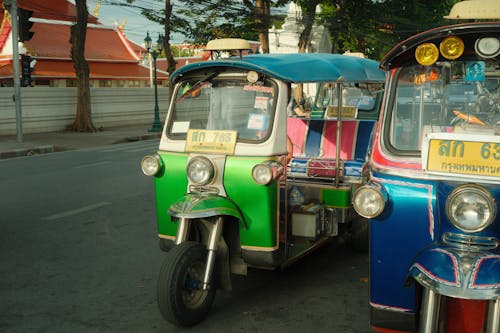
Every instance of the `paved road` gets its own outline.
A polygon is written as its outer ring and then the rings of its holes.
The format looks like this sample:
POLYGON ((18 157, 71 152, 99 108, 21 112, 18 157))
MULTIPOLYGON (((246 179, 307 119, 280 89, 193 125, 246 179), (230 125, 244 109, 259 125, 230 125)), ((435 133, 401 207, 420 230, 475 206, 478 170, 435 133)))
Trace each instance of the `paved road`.
MULTIPOLYGON (((140 173, 139 162, 143 155, 156 150, 157 140, 152 140, 92 149, 0 160, 0 332, 185 332, 163 321, 157 309, 155 292, 156 279, 163 256, 157 245, 152 181, 140 173)), ((232 293, 218 293, 210 316, 190 332, 344 332, 349 333, 368 332, 368 269, 367 256, 354 252, 342 245, 331 244, 284 271, 250 270, 247 277, 234 276, 232 293)))

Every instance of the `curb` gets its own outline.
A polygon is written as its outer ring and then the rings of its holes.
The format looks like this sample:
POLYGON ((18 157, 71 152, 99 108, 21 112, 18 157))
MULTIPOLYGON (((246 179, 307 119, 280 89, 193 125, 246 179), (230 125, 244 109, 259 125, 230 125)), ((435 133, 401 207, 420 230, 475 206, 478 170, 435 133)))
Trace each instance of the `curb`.
POLYGON ((25 148, 14 149, 10 151, 0 152, 0 159, 12 158, 16 157, 31 156, 39 154, 51 153, 56 151, 54 145, 44 145, 42 146, 37 146, 33 147, 25 148))
MULTIPOLYGON (((42 145, 38 146, 30 147, 23 148, 13 149, 9 151, 0 152, 0 159, 14 158, 17 157, 31 156, 41 154, 57 152, 68 150, 74 150, 72 149, 68 149, 62 146, 56 145, 42 145)), ((161 133, 153 133, 149 134, 146 134, 134 136, 128 136, 113 143, 119 143, 132 142, 146 140, 156 139, 161 138, 161 133)))
POLYGON ((153 134, 147 134, 135 136, 129 136, 125 138, 125 141, 130 141, 128 142, 136 141, 149 140, 159 138, 161 138, 161 133, 155 133, 153 134))

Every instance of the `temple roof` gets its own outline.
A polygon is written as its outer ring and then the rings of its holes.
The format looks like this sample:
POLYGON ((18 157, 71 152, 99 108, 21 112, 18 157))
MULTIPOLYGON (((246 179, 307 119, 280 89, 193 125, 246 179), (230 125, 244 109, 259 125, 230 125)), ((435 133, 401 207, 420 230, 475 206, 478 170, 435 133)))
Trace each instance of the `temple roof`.
MULTIPOLYGON (((23 42, 26 53, 37 60, 32 76, 39 79, 58 78, 76 78, 71 57, 70 31, 72 22, 76 17, 76 6, 67 0, 18 0, 18 7, 34 12, 31 19, 34 23, 31 29, 34 33, 33 37, 28 41, 23 42)), ((85 48, 85 57, 89 64, 90 72, 89 79, 112 79, 145 80, 150 78, 150 69, 140 64, 141 56, 146 50, 139 45, 128 40, 121 29, 103 26, 98 22, 97 18, 89 14, 85 48)), ((0 78, 11 78, 13 73, 12 58, 12 42, 10 18, 6 16, 4 12, 0 10, 0 78)), ((168 74, 164 71, 158 69, 157 74, 158 80, 168 80, 168 74)), ((4 1, 0 0, 0 6, 4 1)))
MULTIPOLYGON (((136 62, 140 59, 119 30, 107 27, 91 25, 87 27, 87 31, 85 49, 85 56, 88 61, 96 60, 101 61, 129 61, 136 62)), ((52 22, 35 22, 31 30, 35 33, 32 39, 24 43, 25 47, 31 55, 41 58, 62 59, 71 59, 70 29, 70 25, 60 22, 50 21, 52 22)))
MULTIPOLYGON (((33 11, 32 17, 37 18, 57 20, 68 21, 76 21, 76 6, 72 3, 66 0, 42 0, 44 1, 36 0, 17 0, 17 4, 18 8, 22 8, 26 10, 33 11)), ((98 23, 98 19, 89 13, 88 18, 88 23, 98 23)), ((0 3, 3 3, 3 0, 0 0, 0 3)))

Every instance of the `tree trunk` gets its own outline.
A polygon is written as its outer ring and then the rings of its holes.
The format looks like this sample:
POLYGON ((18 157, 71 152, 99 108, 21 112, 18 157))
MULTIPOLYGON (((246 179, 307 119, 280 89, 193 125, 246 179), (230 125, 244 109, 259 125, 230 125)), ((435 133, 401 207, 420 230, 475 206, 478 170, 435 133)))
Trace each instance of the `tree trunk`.
POLYGON ((258 29, 259 39, 263 53, 270 53, 269 45, 269 41, 268 32, 270 21, 270 0, 256 0, 255 5, 255 21, 258 29))
POLYGON ((85 45, 87 25, 88 15, 86 0, 76 0, 75 2, 77 10, 77 22, 71 26, 71 33, 70 37, 71 49, 71 56, 76 75, 77 85, 77 107, 75 119, 73 123, 70 127, 70 130, 84 132, 92 132, 96 130, 92 122, 91 115, 91 105, 89 79, 89 67, 85 57, 85 45))
POLYGON ((308 46, 312 29, 314 23, 316 7, 319 2, 318 0, 309 0, 304 4, 300 4, 302 15, 302 20, 304 28, 299 37, 298 50, 299 53, 305 53, 307 50, 307 46, 308 46))
MULTIPOLYGON (((171 28, 170 30, 171 21, 171 17, 173 6, 170 0, 165 0, 165 20, 164 31, 165 35, 164 39, 164 48, 167 60, 168 66, 167 70, 170 76, 175 70, 176 68, 176 62, 170 48, 170 36, 171 28)), ((173 87, 169 81, 169 102, 173 94, 173 87)))

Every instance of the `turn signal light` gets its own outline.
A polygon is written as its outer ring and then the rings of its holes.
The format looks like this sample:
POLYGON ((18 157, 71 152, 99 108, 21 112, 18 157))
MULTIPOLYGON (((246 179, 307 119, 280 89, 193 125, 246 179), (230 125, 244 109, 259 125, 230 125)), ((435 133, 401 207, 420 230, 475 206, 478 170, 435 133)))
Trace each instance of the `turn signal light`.
POLYGON ((447 59, 452 60, 456 59, 462 55, 464 51, 464 45, 463 40, 456 36, 450 36, 446 38, 440 43, 440 50, 443 57, 447 59))
POLYGON ((434 64, 437 60, 439 56, 439 51, 436 45, 432 43, 425 43, 420 45, 416 48, 415 55, 416 59, 420 64, 424 66, 428 66, 434 64))

